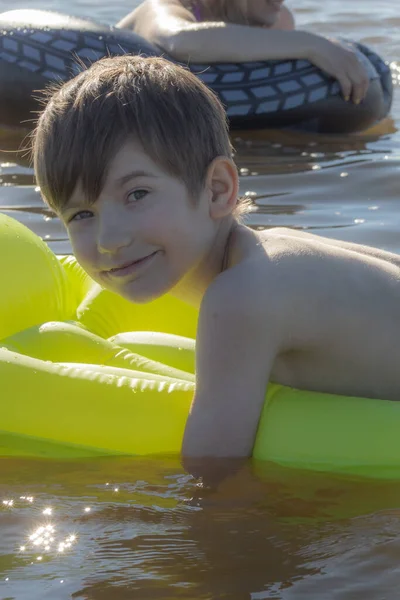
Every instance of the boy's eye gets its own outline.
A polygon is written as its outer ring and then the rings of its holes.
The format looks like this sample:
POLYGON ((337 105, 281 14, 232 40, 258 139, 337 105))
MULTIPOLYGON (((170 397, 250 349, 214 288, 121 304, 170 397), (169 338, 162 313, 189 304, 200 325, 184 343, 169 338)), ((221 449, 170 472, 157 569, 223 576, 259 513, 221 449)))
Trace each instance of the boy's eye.
POLYGON ((86 210, 82 210, 74 214, 69 220, 69 222, 76 221, 84 220, 92 217, 94 212, 86 210))
POLYGON ((140 200, 148 194, 148 191, 143 189, 138 189, 132 191, 128 193, 127 198, 130 202, 136 202, 140 200))

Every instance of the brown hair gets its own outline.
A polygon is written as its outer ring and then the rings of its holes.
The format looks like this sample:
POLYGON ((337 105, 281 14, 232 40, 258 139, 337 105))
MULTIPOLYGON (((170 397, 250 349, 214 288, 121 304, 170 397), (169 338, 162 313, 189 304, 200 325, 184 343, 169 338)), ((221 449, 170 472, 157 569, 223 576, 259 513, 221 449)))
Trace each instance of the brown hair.
POLYGON ((39 119, 33 138, 33 157, 37 180, 45 200, 57 213, 67 204, 78 182, 89 201, 95 202, 105 182, 109 165, 119 147, 131 136, 138 140, 146 153, 169 173, 181 179, 187 187, 191 197, 195 198, 202 189, 209 164, 217 156, 232 156, 232 148, 229 138, 226 114, 218 98, 194 75, 187 70, 162 58, 123 55, 118 57, 102 59, 54 92, 39 119))

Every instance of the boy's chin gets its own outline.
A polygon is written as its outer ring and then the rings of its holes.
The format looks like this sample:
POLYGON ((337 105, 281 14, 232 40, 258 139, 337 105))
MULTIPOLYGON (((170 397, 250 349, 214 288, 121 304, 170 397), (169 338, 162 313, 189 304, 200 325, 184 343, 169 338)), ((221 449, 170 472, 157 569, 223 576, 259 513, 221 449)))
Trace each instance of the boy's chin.
POLYGON ((130 290, 118 291, 112 290, 113 292, 118 294, 126 300, 134 304, 146 304, 156 300, 168 292, 160 291, 159 293, 153 290, 144 290, 130 290))
POLYGON ((154 301, 160 298, 169 292, 171 288, 143 286, 133 284, 128 285, 122 289, 113 289, 109 288, 112 292, 117 294, 122 297, 126 300, 134 304, 146 304, 154 301))

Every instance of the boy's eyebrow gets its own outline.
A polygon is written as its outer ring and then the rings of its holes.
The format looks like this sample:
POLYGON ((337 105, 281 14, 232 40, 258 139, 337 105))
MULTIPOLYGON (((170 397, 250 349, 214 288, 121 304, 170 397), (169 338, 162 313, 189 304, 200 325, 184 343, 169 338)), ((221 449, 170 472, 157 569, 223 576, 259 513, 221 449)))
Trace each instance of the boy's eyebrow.
POLYGON ((158 176, 146 171, 142 170, 135 170, 131 172, 117 179, 116 179, 114 183, 119 187, 121 187, 129 181, 135 178, 142 177, 148 177, 157 178, 158 176))
MULTIPOLYGON (((145 177, 158 178, 159 176, 151 173, 144 170, 135 170, 115 180, 114 184, 119 187, 121 187, 129 181, 135 178, 141 177, 145 177)), ((69 200, 66 205, 60 208, 60 213, 62 214, 66 212, 70 209, 76 208, 81 205, 80 201, 76 202, 69 200)))

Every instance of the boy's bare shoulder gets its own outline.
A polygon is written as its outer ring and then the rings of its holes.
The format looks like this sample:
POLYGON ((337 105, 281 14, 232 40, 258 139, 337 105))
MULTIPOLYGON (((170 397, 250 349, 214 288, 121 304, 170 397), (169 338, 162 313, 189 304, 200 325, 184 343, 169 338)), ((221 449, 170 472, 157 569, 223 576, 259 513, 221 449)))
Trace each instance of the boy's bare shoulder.
POLYGON ((216 278, 209 287, 203 299, 201 313, 210 315, 223 313, 224 319, 229 320, 237 327, 259 327, 259 330, 271 336, 275 329, 284 345, 285 332, 290 330, 294 318, 293 307, 293 297, 295 282, 299 278, 294 276, 297 269, 297 258, 302 254, 295 242, 279 236, 265 236, 242 231, 236 234, 232 252, 231 265, 216 278))
POLYGON ((234 308, 251 307, 255 310, 258 305, 265 313, 267 307, 273 307, 275 315, 276 304, 281 306, 281 295, 288 293, 288 288, 294 281, 290 274, 292 270, 294 275, 299 268, 299 264, 306 255, 310 256, 315 252, 305 240, 294 238, 290 235, 290 231, 282 228, 261 232, 251 232, 246 228, 241 228, 235 234, 234 242, 231 252, 231 263, 228 269, 221 273, 214 281, 208 291, 208 295, 214 298, 231 299, 230 306, 234 308))
POLYGON ((237 233, 232 253, 232 265, 215 280, 215 288, 222 290, 228 287, 231 293, 235 292, 241 299, 243 295, 253 302, 260 298, 264 301, 267 297, 271 300, 282 292, 286 292, 288 284, 295 283, 290 276, 290 272, 297 273, 302 263, 306 264, 305 258, 309 259, 313 256, 319 256, 321 251, 314 242, 310 243, 307 237, 292 235, 292 231, 284 228, 277 228, 260 232, 250 232, 246 227, 237 233))

